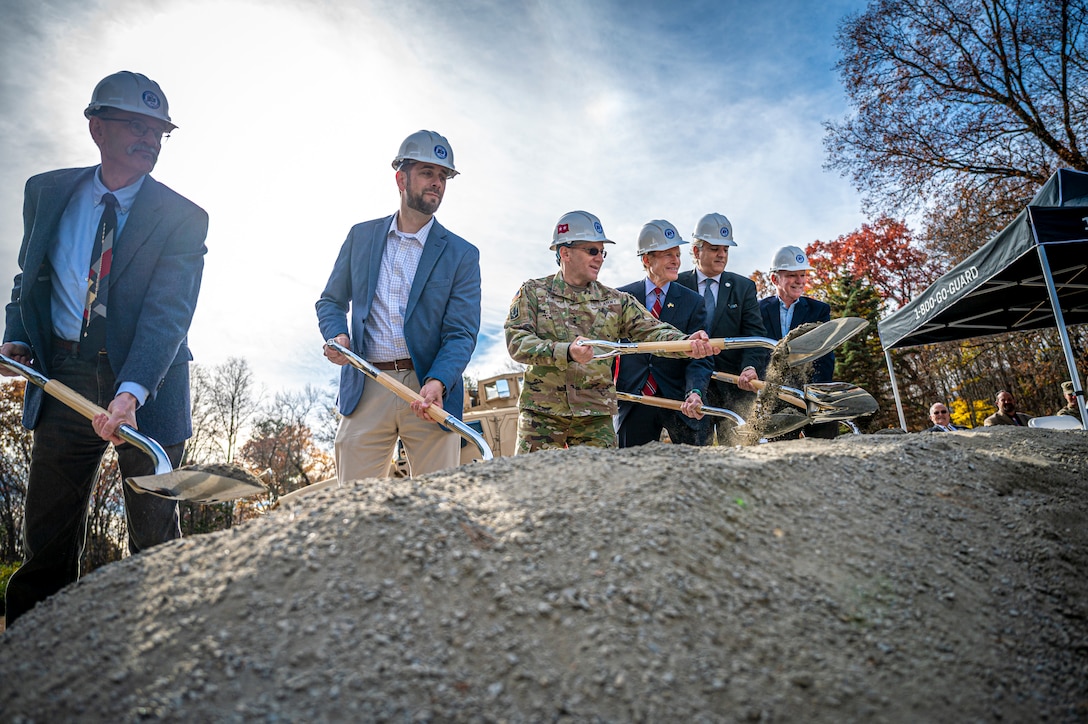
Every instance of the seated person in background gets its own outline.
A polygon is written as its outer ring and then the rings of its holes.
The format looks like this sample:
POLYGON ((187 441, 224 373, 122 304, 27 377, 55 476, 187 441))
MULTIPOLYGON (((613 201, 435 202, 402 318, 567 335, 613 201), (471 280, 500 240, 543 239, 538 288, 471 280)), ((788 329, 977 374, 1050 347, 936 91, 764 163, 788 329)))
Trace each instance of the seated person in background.
POLYGON ((1057 412, 1056 415, 1065 416, 1071 416, 1075 417, 1079 420, 1081 420, 1080 412, 1075 393, 1072 381, 1064 381, 1061 386, 1063 395, 1066 401, 1067 405, 1057 412))
POLYGON ((1007 425, 1028 426, 1029 415, 1016 411, 1016 398, 1010 393, 1004 390, 997 393, 996 404, 998 411, 984 420, 984 426, 1007 425))
POLYGON ((934 424, 923 432, 936 432, 955 431, 968 429, 952 424, 949 411, 946 405, 940 401, 932 404, 929 411, 929 419, 934 424))

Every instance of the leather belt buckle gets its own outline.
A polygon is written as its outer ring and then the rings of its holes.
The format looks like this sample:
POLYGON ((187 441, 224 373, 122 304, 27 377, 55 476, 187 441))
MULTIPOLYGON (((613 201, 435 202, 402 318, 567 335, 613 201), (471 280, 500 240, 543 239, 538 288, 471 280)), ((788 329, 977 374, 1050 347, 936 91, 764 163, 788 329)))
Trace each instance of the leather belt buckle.
POLYGON ((409 371, 414 369, 412 362, 410 358, 406 358, 387 362, 376 362, 372 364, 379 370, 388 371, 409 371))

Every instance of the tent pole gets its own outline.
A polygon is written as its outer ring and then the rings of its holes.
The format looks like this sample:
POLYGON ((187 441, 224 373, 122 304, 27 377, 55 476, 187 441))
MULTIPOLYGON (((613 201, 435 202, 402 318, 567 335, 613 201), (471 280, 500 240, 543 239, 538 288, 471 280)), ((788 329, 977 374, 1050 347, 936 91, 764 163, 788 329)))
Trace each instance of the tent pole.
POLYGON ((1074 390, 1081 393, 1075 396, 1080 413, 1082 429, 1088 430, 1088 418, 1082 384, 1076 367, 1076 363, 1064 321, 1063 315, 1045 249, 1045 245, 1040 243, 1036 246, 1040 258, 1042 271, 1051 303, 1057 327, 1064 352, 1071 381, 1073 382, 1074 390))
POLYGON ((907 426, 905 421, 905 417, 902 404, 897 385, 897 380, 894 371, 890 348, 884 350, 884 352, 892 386, 893 394, 897 410, 901 428, 905 432, 907 432, 907 426))

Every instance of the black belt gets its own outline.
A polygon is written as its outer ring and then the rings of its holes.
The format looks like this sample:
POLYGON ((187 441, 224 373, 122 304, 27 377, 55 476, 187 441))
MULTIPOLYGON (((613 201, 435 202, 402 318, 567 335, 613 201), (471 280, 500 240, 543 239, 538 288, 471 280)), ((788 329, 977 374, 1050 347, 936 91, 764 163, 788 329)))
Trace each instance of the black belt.
POLYGON ((409 371, 414 369, 412 361, 410 358, 403 359, 386 362, 372 362, 373 366, 380 370, 387 371, 409 371))

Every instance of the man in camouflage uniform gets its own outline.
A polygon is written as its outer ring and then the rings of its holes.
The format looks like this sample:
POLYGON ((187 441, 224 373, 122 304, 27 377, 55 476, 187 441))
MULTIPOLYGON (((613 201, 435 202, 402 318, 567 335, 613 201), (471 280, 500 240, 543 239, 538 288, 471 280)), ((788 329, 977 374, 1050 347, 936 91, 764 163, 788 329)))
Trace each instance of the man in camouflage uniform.
POLYGON ((606 448, 618 446, 612 418, 618 411, 610 358, 593 359, 594 348, 577 344, 580 340, 595 339, 645 341, 694 340, 689 357, 702 358, 714 353, 704 330, 689 336, 655 317, 632 296, 600 284, 596 280, 606 254, 603 244, 610 244, 597 217, 584 211, 573 211, 560 218, 553 232, 552 245, 560 271, 555 275, 525 282, 512 302, 505 330, 509 353, 514 360, 528 365, 519 401, 517 454, 538 450, 584 445, 606 448))

